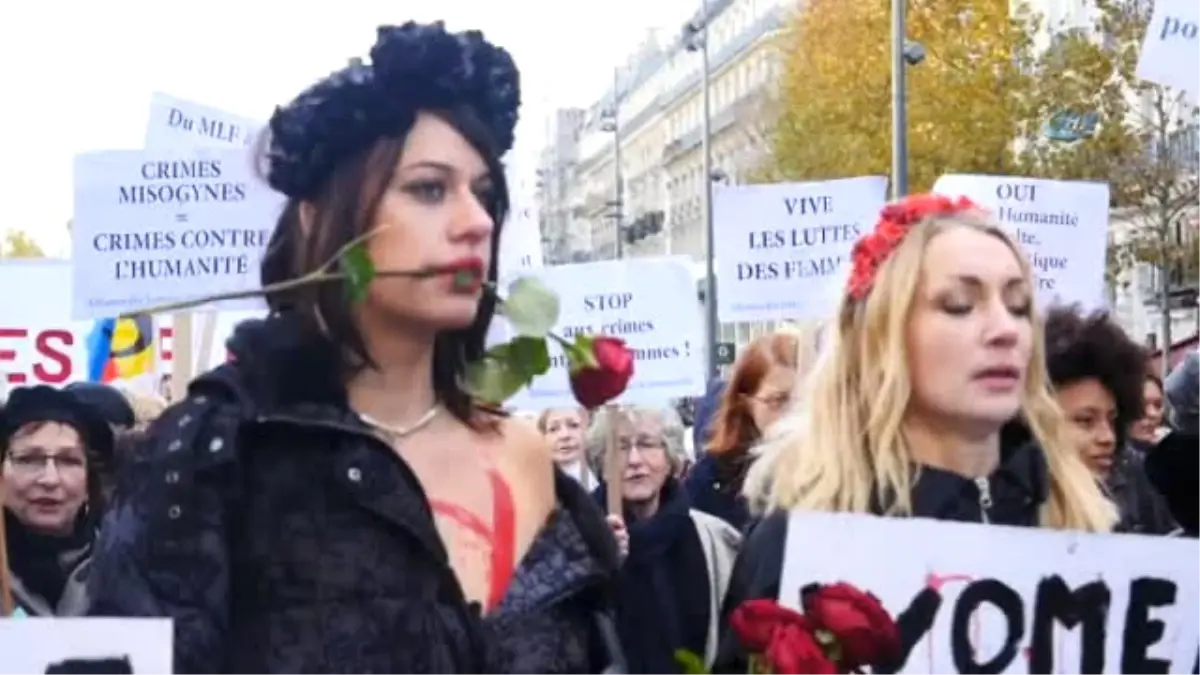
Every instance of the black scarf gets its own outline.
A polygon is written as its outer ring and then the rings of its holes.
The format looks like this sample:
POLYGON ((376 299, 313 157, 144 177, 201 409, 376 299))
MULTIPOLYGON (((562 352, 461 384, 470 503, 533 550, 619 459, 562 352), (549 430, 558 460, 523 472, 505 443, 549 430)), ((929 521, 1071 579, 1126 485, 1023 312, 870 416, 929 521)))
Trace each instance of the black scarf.
POLYGON ((672 478, 661 489, 659 510, 647 520, 635 521, 625 513, 630 537, 629 553, 619 574, 618 632, 625 648, 631 673, 666 673, 681 672, 673 656, 677 649, 687 649, 702 657, 707 637, 710 595, 708 575, 700 539, 689 513, 690 507, 686 494, 672 478))
POLYGON ((68 579, 75 567, 74 563, 86 557, 86 550, 91 546, 93 535, 90 518, 82 509, 70 534, 57 536, 36 532, 20 521, 9 509, 5 508, 4 512, 9 564, 12 572, 29 592, 43 599, 53 610, 61 599, 68 579))

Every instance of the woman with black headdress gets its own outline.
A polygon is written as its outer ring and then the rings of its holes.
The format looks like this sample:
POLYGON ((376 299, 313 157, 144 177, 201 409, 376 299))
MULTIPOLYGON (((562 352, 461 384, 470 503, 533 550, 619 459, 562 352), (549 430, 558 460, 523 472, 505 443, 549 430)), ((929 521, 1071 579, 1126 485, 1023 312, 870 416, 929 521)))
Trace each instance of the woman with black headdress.
POLYGON ((518 75, 510 56, 475 32, 449 34, 441 24, 381 27, 368 64, 355 61, 276 111, 270 122, 264 163, 269 184, 288 197, 262 264, 263 284, 302 277, 339 258, 340 250, 367 234, 365 250, 379 270, 452 270, 456 273, 377 278, 357 303, 340 284, 309 285, 269 298, 270 317, 241 325, 228 345, 234 360, 192 382, 188 397, 158 418, 111 507, 93 571, 94 614, 174 618, 176 672, 601 672, 617 659, 609 606, 618 553, 611 532, 580 486, 554 470, 551 452, 535 429, 475 403, 462 386, 466 364, 480 357, 495 304, 479 282, 494 282, 499 232, 509 205, 500 157, 512 146, 519 100, 518 75))
POLYGON ((87 611, 86 580, 95 532, 94 514, 99 513, 101 498, 93 457, 112 455, 112 431, 100 416, 69 393, 44 386, 18 388, 12 392, 0 418, 0 458, 2 466, 5 529, 9 570, 13 596, 17 607, 30 616, 79 616, 87 611))

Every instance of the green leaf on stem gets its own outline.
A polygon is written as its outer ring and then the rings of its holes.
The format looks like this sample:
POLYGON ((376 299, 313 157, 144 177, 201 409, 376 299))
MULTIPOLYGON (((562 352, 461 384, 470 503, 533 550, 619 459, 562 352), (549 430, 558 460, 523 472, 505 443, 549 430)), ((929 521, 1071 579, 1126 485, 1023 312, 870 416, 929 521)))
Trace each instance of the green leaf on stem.
POLYGON ((498 405, 510 398, 528 383, 529 379, 510 358, 497 358, 489 354, 482 359, 467 366, 466 373, 466 389, 475 397, 487 403, 498 405))
POLYGON ((499 307, 500 313, 504 315, 518 335, 543 338, 557 323, 560 311, 560 301, 556 294, 535 277, 522 277, 509 284, 508 294, 499 307))
POLYGON ((367 251, 364 243, 360 243, 346 250, 340 261, 340 266, 346 277, 348 293, 352 302, 359 303, 366 299, 369 286, 376 276, 376 269, 367 251))
POLYGON ((683 649, 679 649, 674 652, 674 658, 676 662, 681 668, 681 672, 687 675, 706 675, 710 672, 705 665, 703 660, 699 655, 689 650, 683 649))
POLYGON ((519 336, 507 344, 507 356, 512 366, 528 377, 527 383, 535 377, 542 375, 549 371, 551 363, 547 340, 540 337, 519 336))

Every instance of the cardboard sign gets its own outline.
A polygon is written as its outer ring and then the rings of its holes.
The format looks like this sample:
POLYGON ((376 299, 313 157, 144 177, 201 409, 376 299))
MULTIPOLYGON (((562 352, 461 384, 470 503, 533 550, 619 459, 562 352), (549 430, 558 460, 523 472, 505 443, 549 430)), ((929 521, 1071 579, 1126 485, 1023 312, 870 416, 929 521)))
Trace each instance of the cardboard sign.
POLYGON ((1200 541, 1135 535, 1097 535, 1063 531, 847 514, 796 513, 789 522, 779 602, 798 609, 800 589, 810 583, 848 582, 879 597, 890 614, 918 629, 908 645, 904 673, 1194 673, 1200 651, 1200 541))
POLYGON ((0 675, 50 673, 133 673, 160 674, 173 672, 173 623, 171 619, 147 618, 27 618, 19 620, 0 620, 0 675))
POLYGON ((850 253, 857 238, 871 230, 886 199, 887 178, 870 176, 817 182, 747 185, 722 187, 714 189, 714 246, 717 251, 718 313, 721 322, 747 322, 823 318, 836 308, 849 267, 850 253))

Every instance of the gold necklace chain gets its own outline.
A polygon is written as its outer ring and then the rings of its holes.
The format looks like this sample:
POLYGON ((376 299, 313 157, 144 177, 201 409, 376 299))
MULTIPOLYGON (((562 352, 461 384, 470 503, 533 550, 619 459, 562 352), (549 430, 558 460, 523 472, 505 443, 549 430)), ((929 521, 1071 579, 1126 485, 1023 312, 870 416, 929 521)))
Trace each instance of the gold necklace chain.
POLYGON ((425 414, 410 426, 391 425, 380 421, 364 413, 358 413, 359 418, 368 425, 385 434, 393 440, 399 440, 411 435, 429 425, 436 417, 441 409, 441 403, 435 403, 425 414))

